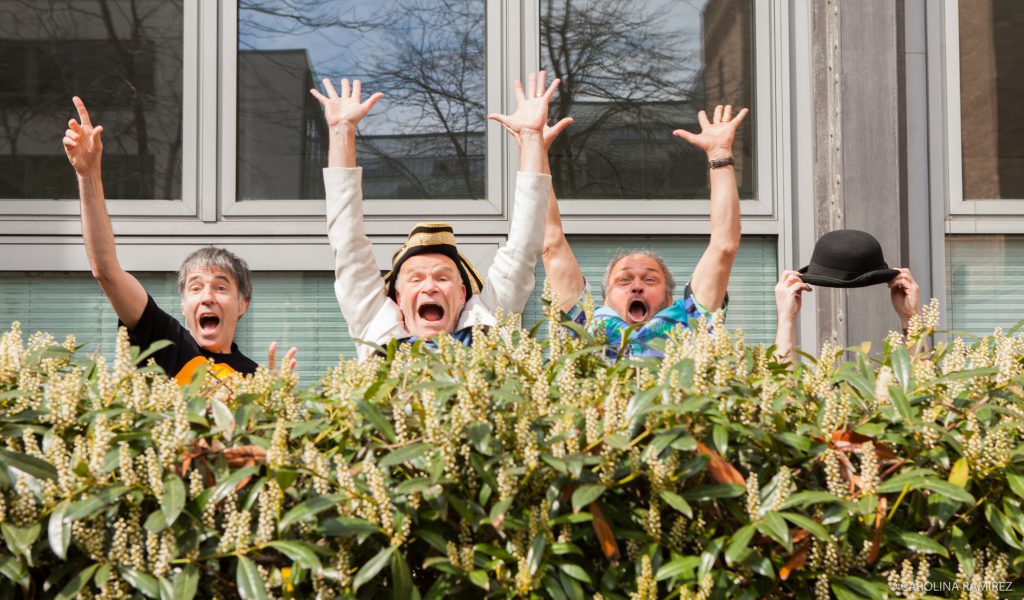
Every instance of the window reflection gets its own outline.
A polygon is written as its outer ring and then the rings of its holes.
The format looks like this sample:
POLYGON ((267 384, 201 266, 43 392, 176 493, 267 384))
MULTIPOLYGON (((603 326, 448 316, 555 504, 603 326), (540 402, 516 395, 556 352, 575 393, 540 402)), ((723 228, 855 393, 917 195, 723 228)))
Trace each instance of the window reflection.
POLYGON ((357 139, 360 165, 364 168, 363 188, 366 198, 414 199, 423 198, 483 198, 485 181, 485 95, 484 0, 387 0, 374 4, 352 0, 240 0, 239 5, 238 96, 238 153, 237 186, 239 200, 323 198, 322 168, 326 163, 327 139, 321 108, 307 91, 324 77, 363 79, 365 92, 383 91, 386 95, 360 125, 357 139))
MULTIPOLYGON (((552 110, 553 118, 574 117, 574 124, 556 140, 552 153, 552 173, 556 191, 562 198, 708 198, 706 156, 670 134, 676 127, 698 132, 697 111, 720 103, 753 108, 754 74, 752 64, 752 0, 541 0, 541 43, 542 65, 563 81, 552 110)), ((753 197, 753 118, 749 118, 739 130, 734 148, 741 198, 753 197)))
POLYGON ((107 198, 164 199, 181 198, 182 88, 182 11, 181 0, 0 0, 0 199, 77 198, 77 185, 60 143, 69 118, 76 115, 70 97, 80 95, 85 102, 95 123, 104 125, 104 179, 107 198))
POLYGON ((1024 199, 1024 135, 1024 117, 1019 111, 1024 99, 1024 47, 1019 42, 1024 29, 1024 4, 1016 0, 960 0, 959 5, 963 193, 965 199, 992 199, 1007 198, 1024 199))

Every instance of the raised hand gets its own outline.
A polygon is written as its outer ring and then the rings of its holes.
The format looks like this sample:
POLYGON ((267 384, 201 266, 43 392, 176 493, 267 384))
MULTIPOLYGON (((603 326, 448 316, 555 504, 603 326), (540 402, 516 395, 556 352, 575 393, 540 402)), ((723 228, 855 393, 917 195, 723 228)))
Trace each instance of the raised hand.
MULTIPOLYGON (((287 370, 294 370, 298 362, 293 358, 297 352, 297 347, 291 347, 285 355, 281 367, 282 371, 287 370)), ((268 348, 268 370, 272 373, 276 372, 277 368, 277 341, 272 341, 268 348)))
POLYGON ((717 105, 714 111, 713 120, 709 121, 707 114, 703 110, 698 113, 698 119, 701 126, 701 134, 695 134, 683 129, 673 130, 674 135, 705 151, 710 160, 732 157, 732 147, 736 130, 745 118, 749 111, 745 108, 741 109, 734 117, 732 113, 733 108, 730 104, 725 106, 717 105))
POLYGON ((811 292, 812 288, 801 279, 796 271, 789 270, 783 273, 775 288, 776 305, 779 322, 795 322, 801 309, 802 303, 802 293, 811 292))
POLYGON ((515 112, 510 115, 494 113, 488 115, 488 119, 497 121, 508 131, 518 139, 520 133, 524 130, 530 130, 544 133, 545 146, 548 146, 561 131, 571 123, 571 119, 563 119, 551 127, 547 127, 547 118, 549 101, 554 92, 559 87, 560 80, 556 79, 546 88, 546 72, 542 70, 531 74, 527 79, 527 90, 525 94, 521 81, 515 81, 514 88, 517 106, 515 112))
POLYGON ((102 154, 102 141, 100 136, 103 130, 102 126, 93 126, 83 101, 75 95, 73 102, 79 114, 79 121, 70 119, 63 141, 65 151, 72 166, 79 175, 85 175, 99 172, 102 154))
POLYGON ((364 101, 361 100, 361 82, 357 79, 350 83, 348 79, 341 79, 341 95, 337 93, 330 79, 325 78, 321 81, 327 94, 326 96, 314 88, 309 91, 323 106, 327 123, 330 128, 341 126, 355 126, 371 109, 374 105, 384 94, 380 92, 374 93, 364 101))
POLYGON ((899 317, 904 328, 908 325, 911 318, 920 311, 920 289, 908 268, 900 268, 897 276, 888 283, 891 300, 895 310, 899 317))

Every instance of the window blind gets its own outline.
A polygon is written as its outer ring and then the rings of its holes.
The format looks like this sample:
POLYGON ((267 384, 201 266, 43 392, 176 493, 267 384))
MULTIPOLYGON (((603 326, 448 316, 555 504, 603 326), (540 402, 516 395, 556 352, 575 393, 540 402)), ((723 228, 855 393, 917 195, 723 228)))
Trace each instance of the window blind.
POLYGON ((991 334, 997 326, 1006 330, 1024 318, 1024 237, 990 235, 972 235, 968 236, 946 236, 948 305, 942 307, 947 328, 979 335, 991 334))

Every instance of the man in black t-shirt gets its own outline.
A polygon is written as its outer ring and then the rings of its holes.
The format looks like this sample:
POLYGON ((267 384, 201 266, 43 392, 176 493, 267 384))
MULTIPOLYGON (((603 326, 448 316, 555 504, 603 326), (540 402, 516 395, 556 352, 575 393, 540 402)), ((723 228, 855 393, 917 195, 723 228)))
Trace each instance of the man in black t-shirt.
MULTIPOLYGON (((77 174, 80 192, 83 236, 92 271, 119 318, 120 323, 128 328, 132 344, 145 348, 159 340, 170 340, 173 344, 155 353, 155 361, 182 386, 190 381, 196 368, 211 359, 214 364, 213 371, 219 378, 234 373, 249 374, 255 372, 257 364, 239 351, 234 341, 237 324, 248 308, 251 296, 251 277, 246 263, 229 251, 213 247, 202 248, 189 256, 179 269, 178 280, 182 312, 187 328, 158 306, 136 278, 122 269, 117 258, 115 241, 105 202, 101 178, 102 126, 93 127, 83 101, 76 96, 73 101, 78 111, 80 121, 70 120, 63 142, 68 157, 77 174)), ((275 369, 276 343, 272 343, 268 355, 270 369, 275 369)), ((285 356, 284 363, 294 368, 294 347, 285 356)))

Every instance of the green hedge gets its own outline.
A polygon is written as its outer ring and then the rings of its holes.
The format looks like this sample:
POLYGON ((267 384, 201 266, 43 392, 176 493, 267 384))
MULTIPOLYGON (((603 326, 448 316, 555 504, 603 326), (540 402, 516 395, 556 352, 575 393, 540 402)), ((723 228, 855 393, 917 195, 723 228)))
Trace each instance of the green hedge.
POLYGON ((295 374, 261 371, 246 380, 223 383, 202 376, 182 391, 154 367, 122 336, 115 363, 74 353, 74 339, 60 345, 43 333, 24 340, 16 323, 0 342, 0 532, 0 597, 441 598, 455 597, 652 598, 1007 597, 1024 590, 1024 463, 1023 340, 1006 334, 924 348, 937 316, 934 305, 913 323, 908 340, 891 335, 880 362, 861 349, 826 348, 793 371, 773 362, 767 348, 744 346, 741 332, 686 332, 665 343, 666 359, 607 362, 598 341, 554 323, 555 333, 545 342, 509 324, 478 332, 471 350, 444 339, 437 354, 409 345, 367 362, 343 361, 312 387, 299 388, 295 374))

